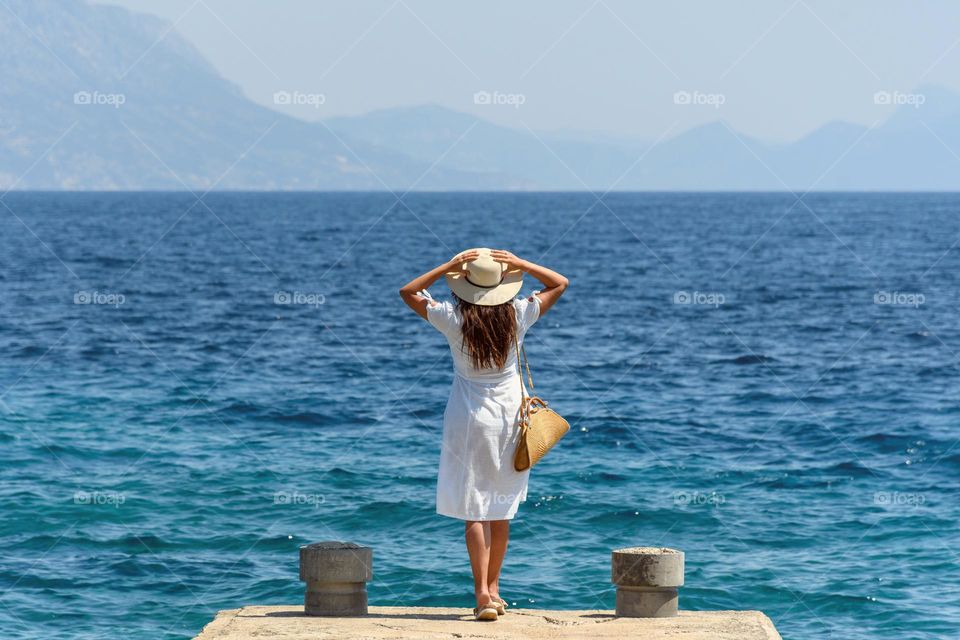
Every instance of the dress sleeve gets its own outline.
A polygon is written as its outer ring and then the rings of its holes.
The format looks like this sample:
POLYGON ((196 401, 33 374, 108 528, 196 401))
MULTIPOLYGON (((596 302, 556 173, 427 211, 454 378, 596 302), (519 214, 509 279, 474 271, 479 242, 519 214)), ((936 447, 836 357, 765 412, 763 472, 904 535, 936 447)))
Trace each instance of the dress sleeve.
POLYGON ((539 318, 540 314, 540 300, 535 293, 527 298, 519 298, 515 300, 518 316, 518 321, 522 332, 526 332, 539 318))
POLYGON ((446 335, 456 326, 456 314, 453 304, 448 301, 438 302, 430 299, 427 306, 427 319, 437 330, 446 335))

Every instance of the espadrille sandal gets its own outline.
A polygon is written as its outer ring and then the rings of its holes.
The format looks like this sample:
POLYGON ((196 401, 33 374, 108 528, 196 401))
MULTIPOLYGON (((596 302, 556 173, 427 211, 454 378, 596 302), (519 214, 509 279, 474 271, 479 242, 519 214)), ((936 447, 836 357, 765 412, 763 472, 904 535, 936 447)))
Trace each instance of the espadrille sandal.
POLYGON ((508 606, 507 602, 501 598, 497 597, 491 599, 491 603, 496 609, 499 616, 505 615, 506 611, 506 607, 508 606))
POLYGON ((476 621, 494 621, 498 619, 498 612, 493 603, 488 603, 474 608, 474 616, 476 621))

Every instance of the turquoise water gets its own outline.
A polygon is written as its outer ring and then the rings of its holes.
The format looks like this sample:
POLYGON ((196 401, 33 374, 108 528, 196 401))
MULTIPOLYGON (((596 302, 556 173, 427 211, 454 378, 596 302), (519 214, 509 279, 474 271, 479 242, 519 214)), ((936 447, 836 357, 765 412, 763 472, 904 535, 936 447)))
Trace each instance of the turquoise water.
POLYGON ((459 523, 433 514, 442 411, 452 374, 445 340, 403 306, 395 292, 405 281, 469 246, 505 247, 564 272, 573 284, 562 301, 530 334, 527 348, 541 392, 574 425, 571 434, 532 474, 530 496, 515 522, 502 590, 518 605, 557 609, 613 607, 608 553, 621 545, 666 545, 686 551, 687 571, 680 606, 690 609, 762 609, 787 638, 956 638, 960 629, 958 542, 960 332, 957 325, 960 196, 948 194, 808 195, 803 204, 780 194, 617 194, 599 203, 589 194, 411 194, 399 203, 389 194, 210 194, 202 204, 189 194, 14 194, 0 211, 0 354, 0 628, 6 638, 67 637, 189 638, 222 608, 298 602, 297 547, 317 540, 346 539, 374 547, 373 604, 471 606, 471 582, 459 523))

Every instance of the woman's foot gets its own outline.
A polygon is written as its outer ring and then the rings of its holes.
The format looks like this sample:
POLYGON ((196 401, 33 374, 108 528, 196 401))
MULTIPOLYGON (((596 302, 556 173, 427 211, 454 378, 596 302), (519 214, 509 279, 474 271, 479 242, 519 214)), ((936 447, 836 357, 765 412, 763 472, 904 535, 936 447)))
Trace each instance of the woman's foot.
POLYGON ((492 601, 487 602, 479 605, 474 610, 474 616, 476 621, 494 621, 498 619, 498 610, 492 601))
POLYGON ((490 597, 491 603, 496 609, 498 614, 502 616, 506 613, 507 602, 502 599, 498 594, 492 593, 490 597))

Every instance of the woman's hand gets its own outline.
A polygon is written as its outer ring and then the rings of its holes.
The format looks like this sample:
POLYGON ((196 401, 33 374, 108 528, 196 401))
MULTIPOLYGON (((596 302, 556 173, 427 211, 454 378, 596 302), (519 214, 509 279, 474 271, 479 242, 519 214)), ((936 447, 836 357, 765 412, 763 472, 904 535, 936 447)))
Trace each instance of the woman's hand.
POLYGON ((491 250, 491 256, 494 261, 507 265, 508 270, 525 270, 526 261, 519 258, 513 254, 504 250, 495 250, 491 250))
POLYGON ((460 269, 464 263, 470 262, 478 258, 480 254, 478 250, 473 249, 462 252, 450 260, 448 264, 452 269, 460 269))
POLYGON ((537 279, 543 284, 544 288, 534 295, 540 300, 540 313, 542 317, 556 302, 566 289, 569 283, 568 279, 562 275, 541 265, 520 259, 505 250, 493 251, 493 257, 496 261, 507 264, 510 268, 518 268, 537 279))

